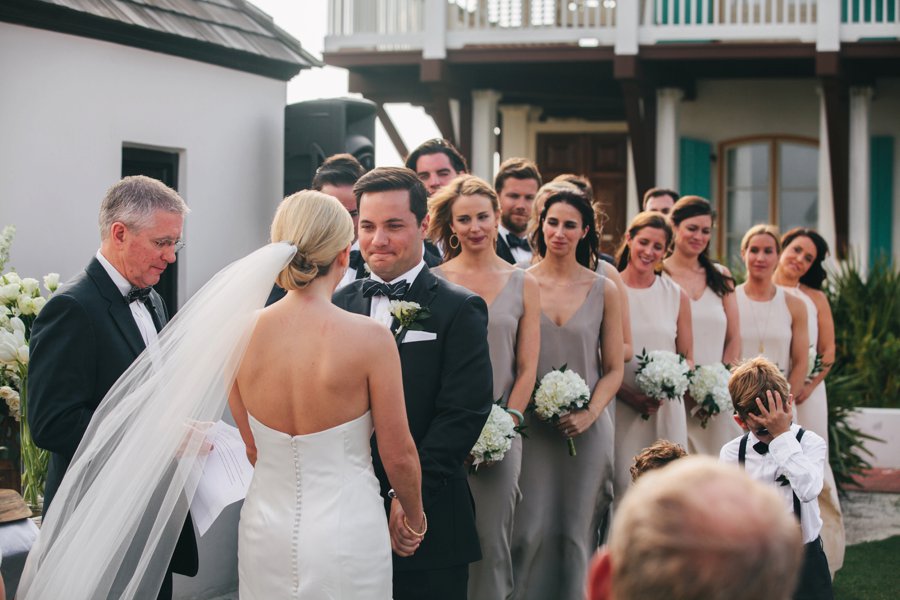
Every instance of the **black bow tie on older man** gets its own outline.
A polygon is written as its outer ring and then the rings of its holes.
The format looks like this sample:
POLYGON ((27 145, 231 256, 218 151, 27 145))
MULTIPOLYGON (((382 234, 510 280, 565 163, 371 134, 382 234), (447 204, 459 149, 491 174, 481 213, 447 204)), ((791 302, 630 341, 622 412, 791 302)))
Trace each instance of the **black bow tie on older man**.
POLYGON ((125 295, 126 303, 129 304, 138 301, 142 302, 146 304, 152 291, 152 287, 141 288, 134 287, 125 295))
POLYGON ((409 289, 409 285, 405 279, 391 284, 376 281, 372 279, 367 279, 362 282, 362 290, 364 298, 370 298, 376 296, 384 296, 391 300, 401 300, 405 295, 409 289))
POLYGON ((527 240, 516 235, 511 233, 508 233, 505 238, 510 249, 519 248, 526 251, 530 251, 531 250, 527 240))

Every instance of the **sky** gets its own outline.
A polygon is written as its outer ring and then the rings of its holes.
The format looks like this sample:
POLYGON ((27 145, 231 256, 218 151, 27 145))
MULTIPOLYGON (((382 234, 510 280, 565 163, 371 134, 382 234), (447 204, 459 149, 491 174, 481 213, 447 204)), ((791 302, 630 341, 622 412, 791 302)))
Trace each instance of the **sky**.
MULTIPOLYGON (((273 17, 275 23, 301 42, 304 48, 321 59, 327 28, 327 10, 329 0, 249 0, 256 6, 273 17)), ((344 69, 327 66, 305 70, 289 82, 287 88, 287 104, 308 100, 348 96, 348 72, 344 69)), ((387 104, 385 108, 397 128, 407 147, 411 149, 428 139, 441 136, 432 119, 421 108, 405 104, 387 104)), ((402 166, 402 160, 394 148, 380 121, 376 120, 376 166, 402 166)))

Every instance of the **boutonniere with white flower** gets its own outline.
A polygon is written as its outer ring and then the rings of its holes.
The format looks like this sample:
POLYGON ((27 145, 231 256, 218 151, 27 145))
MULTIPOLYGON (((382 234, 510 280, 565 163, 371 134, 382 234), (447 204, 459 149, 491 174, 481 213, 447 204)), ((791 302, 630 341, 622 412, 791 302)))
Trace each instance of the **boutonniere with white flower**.
POLYGON ((404 332, 408 330, 423 330, 422 322, 430 316, 430 310, 426 307, 422 307, 419 303, 400 300, 392 300, 390 303, 390 314, 398 321, 399 326, 394 333, 395 339, 400 339, 404 332))

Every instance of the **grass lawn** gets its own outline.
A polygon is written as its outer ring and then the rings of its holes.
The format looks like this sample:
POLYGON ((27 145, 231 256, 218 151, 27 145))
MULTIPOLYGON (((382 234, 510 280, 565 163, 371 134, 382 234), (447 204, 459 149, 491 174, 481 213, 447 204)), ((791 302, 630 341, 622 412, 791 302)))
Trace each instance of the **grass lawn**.
POLYGON ((895 536, 884 540, 859 544, 847 547, 843 568, 837 573, 834 583, 834 595, 836 600, 895 600, 900 593, 900 536, 895 536))

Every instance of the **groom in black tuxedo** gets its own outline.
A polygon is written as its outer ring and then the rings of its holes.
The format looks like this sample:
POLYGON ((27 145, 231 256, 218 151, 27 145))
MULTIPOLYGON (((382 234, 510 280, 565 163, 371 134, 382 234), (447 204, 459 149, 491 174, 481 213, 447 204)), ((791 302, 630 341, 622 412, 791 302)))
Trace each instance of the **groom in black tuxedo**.
MULTIPOLYGON (((483 428, 492 405, 492 374, 487 341, 487 308, 481 297, 431 274, 422 257, 427 193, 414 172, 404 168, 378 168, 363 176, 354 187, 360 210, 359 233, 360 249, 371 270, 371 277, 353 282, 336 293, 333 303, 351 312, 373 316, 397 332, 399 323, 390 313, 390 299, 414 302, 429 313, 418 321, 421 329, 404 329, 396 336, 400 353, 404 390, 409 426, 418 449, 422 472, 423 503, 427 518, 427 532, 415 553, 408 557, 394 556, 394 600, 466 599, 469 563, 482 558, 475 525, 473 500, 468 487, 465 460, 483 428)), ((373 461, 386 501, 392 540, 396 551, 399 539, 408 533, 403 523, 403 513, 399 502, 387 499, 390 487, 373 440, 373 461)))
MULTIPOLYGON (((153 288, 168 265, 175 262, 187 207, 179 195, 160 181, 142 176, 131 176, 123 179, 108 190, 100 209, 101 247, 84 271, 60 289, 47 303, 35 321, 32 332, 28 384, 28 422, 36 445, 51 452, 44 498, 44 509, 46 513, 94 413, 106 393, 166 323, 168 315, 163 301, 153 288)), ((172 594, 172 571, 193 577, 198 571, 198 554, 192 522, 189 516, 182 531, 158 598, 169 599, 172 594)))

